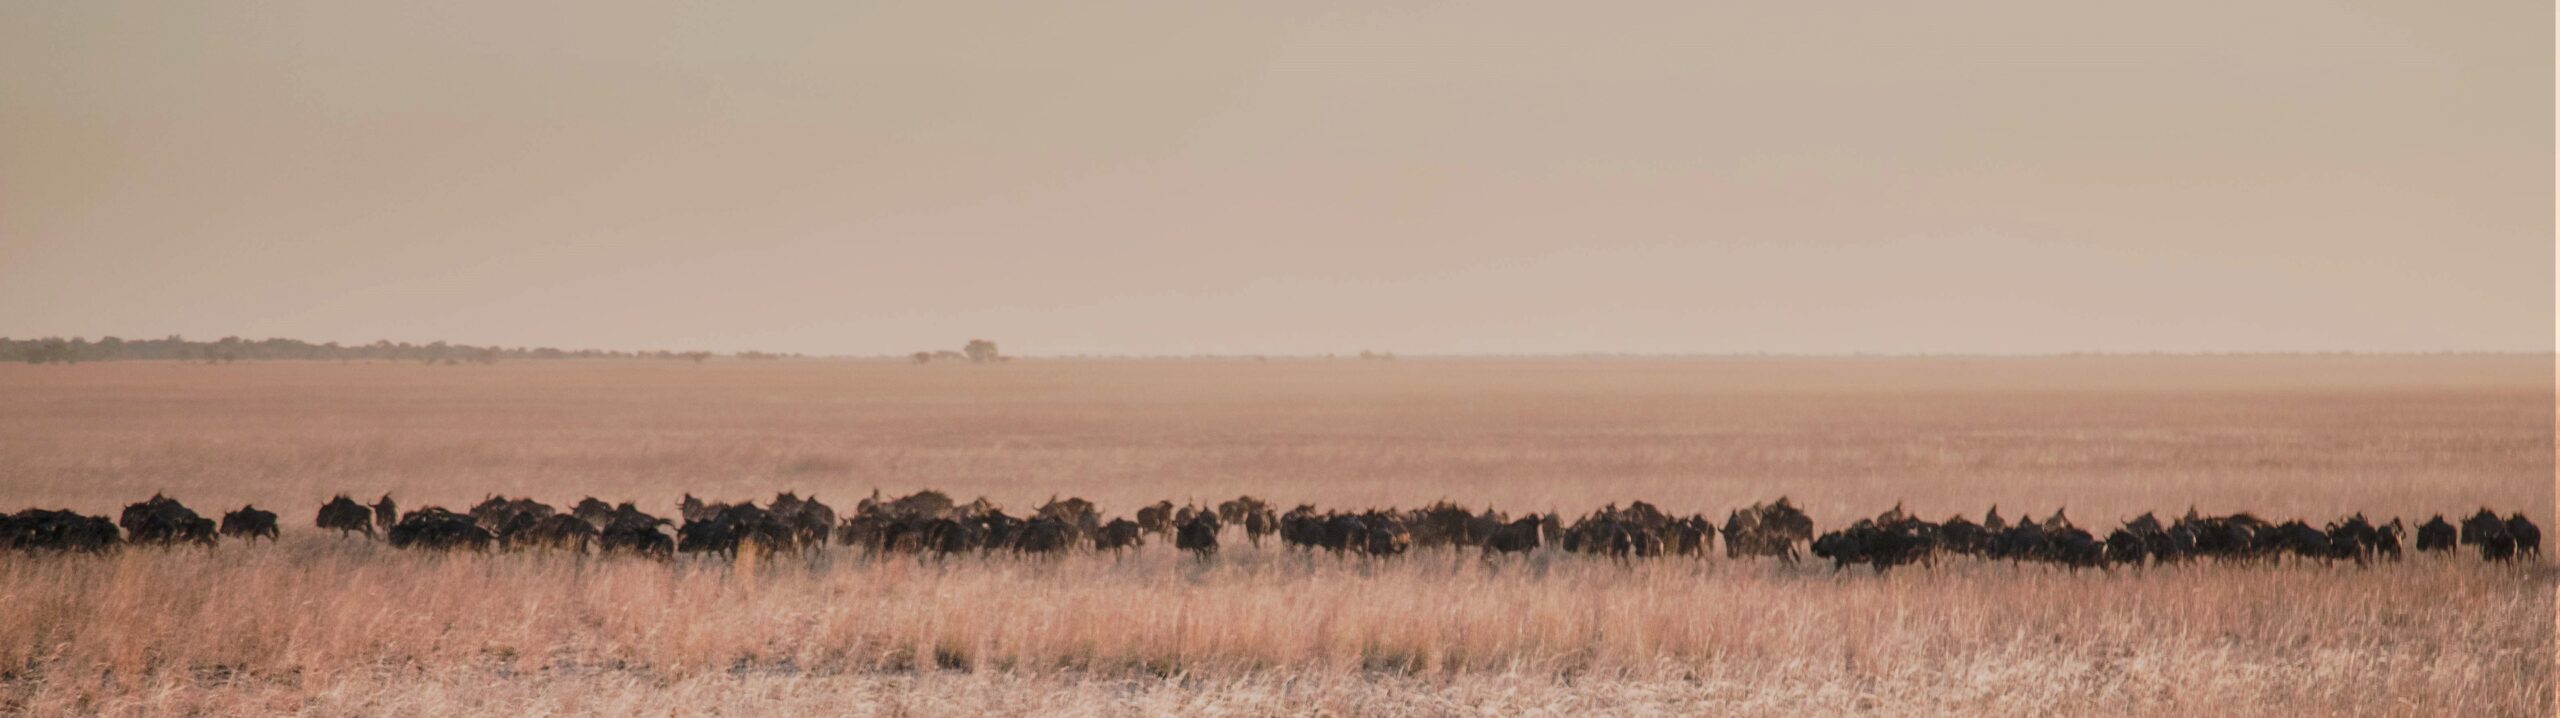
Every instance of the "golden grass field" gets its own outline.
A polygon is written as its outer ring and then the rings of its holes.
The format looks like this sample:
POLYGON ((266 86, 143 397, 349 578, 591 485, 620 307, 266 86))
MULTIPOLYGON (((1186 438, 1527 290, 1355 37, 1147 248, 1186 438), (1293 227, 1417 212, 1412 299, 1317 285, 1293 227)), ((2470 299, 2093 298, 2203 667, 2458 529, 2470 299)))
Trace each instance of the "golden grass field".
POLYGON ((886 362, 522 362, 485 366, 304 363, 0 366, 0 508, 65 507, 102 515, 161 490, 210 515, 250 502, 283 515, 281 543, 65 557, 0 556, 0 714, 403 715, 983 714, 2552 715, 2556 573, 2546 564, 2499 566, 2429 556, 2380 566, 2185 567, 2082 573, 1956 560, 1885 576, 1718 558, 1617 565, 1555 554, 1498 562, 1431 550, 1376 563, 1230 546, 1206 566, 1156 544, 1127 559, 1085 555, 1054 561, 869 559, 848 550, 742 566, 529 554, 428 556, 318 534, 310 516, 334 492, 461 508, 492 492, 567 504, 588 493, 671 516, 679 493, 758 501, 789 488, 848 509, 860 495, 932 487, 1025 510, 1054 494, 1086 496, 1116 515, 1157 499, 1217 501, 1243 493, 1339 508, 1455 502, 1572 514, 1633 498, 1710 514, 1787 494, 1827 529, 1902 502, 1918 515, 2068 513, 2100 530, 2141 511, 2241 511, 2320 522, 2354 510, 2416 521, 2488 505, 2553 527, 2554 370, 2551 356, 1534 360, 1023 361, 995 366, 916 366, 886 362))

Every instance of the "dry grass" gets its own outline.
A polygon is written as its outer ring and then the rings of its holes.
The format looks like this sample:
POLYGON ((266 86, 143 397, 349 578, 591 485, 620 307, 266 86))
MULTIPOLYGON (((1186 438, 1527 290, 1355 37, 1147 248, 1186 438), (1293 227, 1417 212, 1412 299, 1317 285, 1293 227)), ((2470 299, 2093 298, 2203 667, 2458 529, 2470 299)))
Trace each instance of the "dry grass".
POLYGON ((562 504, 587 492, 668 509, 680 490, 739 499, 795 487, 845 505, 862 492, 934 486, 1027 506, 1054 492, 1085 495, 1120 513, 1145 500, 1255 493, 1288 503, 1412 505, 1440 497, 1573 512, 1634 497, 1705 512, 1788 492, 1826 523, 1905 500, 1921 513, 2070 510, 2086 524, 2187 505, 2317 517, 2358 510, 2404 516, 2490 505, 2524 509, 2551 527, 2554 393, 2550 357, 1278 362, 1030 362, 991 368, 852 363, 345 365, 0 367, 0 506, 69 506, 98 514, 162 489, 204 510, 254 501, 286 516, 282 545, 0 561, 0 712, 261 714, 1108 713, 1465 713, 2550 715, 2553 701, 2554 572, 2426 559, 2367 569, 2199 567, 2105 574, 1965 563, 1880 577, 1720 560, 1619 567, 1552 556, 1488 565, 1445 553, 1374 564, 1233 549, 1206 567, 1156 547, 1125 561, 1086 556, 1057 562, 868 560, 846 553, 753 567, 524 556, 433 558, 316 536, 308 515, 329 493, 395 491, 409 503, 465 504, 488 492, 527 493, 562 504))

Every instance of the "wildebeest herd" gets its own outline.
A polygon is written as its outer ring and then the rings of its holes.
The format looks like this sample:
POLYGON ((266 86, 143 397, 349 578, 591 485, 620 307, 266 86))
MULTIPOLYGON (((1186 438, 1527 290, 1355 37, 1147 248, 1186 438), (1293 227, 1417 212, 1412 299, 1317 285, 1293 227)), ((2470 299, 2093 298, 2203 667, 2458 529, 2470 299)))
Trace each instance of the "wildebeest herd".
MULTIPOLYGON (((982 497, 963 504, 930 489, 898 498, 866 497, 845 517, 817 499, 784 492, 763 506, 682 497, 676 519, 653 516, 627 501, 615 505, 589 496, 563 511, 532 499, 491 496, 463 513, 432 506, 402 512, 388 494, 369 505, 340 494, 318 508, 313 525, 345 539, 360 534, 396 548, 437 551, 552 551, 671 559, 682 553, 722 557, 823 551, 835 544, 870 554, 949 558, 974 555, 1047 556, 1080 550, 1122 554, 1142 549, 1151 537, 1204 561, 1214 559, 1230 526, 1255 549, 1274 538, 1286 549, 1340 556, 1391 558, 1419 548, 1477 552, 1486 559, 1538 551, 1595 556, 1623 563, 1660 557, 1707 557, 1721 540, 1727 558, 1769 557, 1793 564, 1806 552, 1839 568, 1864 565, 1877 572, 1958 557, 2048 564, 2074 569, 2188 563, 2365 562, 2400 559, 2405 531, 2402 520, 2375 521, 2359 513, 2315 526, 2303 520, 2270 521, 2250 514, 2202 515, 2194 509, 2168 523, 2147 512, 2101 534, 2078 526, 2060 509, 2043 519, 2003 517, 1995 505, 1978 521, 1959 514, 1934 523, 1906 513, 1900 506, 1817 536, 1812 518, 1785 498, 1731 510, 1720 525, 1704 514, 1674 515, 1644 501, 1604 507, 1567 522, 1555 512, 1513 515, 1490 508, 1475 510, 1444 501, 1413 509, 1322 510, 1304 503, 1284 512, 1251 495, 1211 505, 1161 501, 1107 521, 1096 504, 1080 498, 1052 499, 1018 517, 982 497)), ((218 524, 164 495, 126 506, 117 521, 63 510, 30 509, 0 517, 0 550, 95 553, 123 546, 215 545, 222 539, 275 541, 280 533, 276 514, 249 505, 223 515, 218 524)), ((2484 507, 2458 524, 2439 514, 2415 528, 2414 550, 2449 554, 2466 545, 2490 562, 2540 558, 2541 531, 2519 512, 2504 517, 2484 507)))

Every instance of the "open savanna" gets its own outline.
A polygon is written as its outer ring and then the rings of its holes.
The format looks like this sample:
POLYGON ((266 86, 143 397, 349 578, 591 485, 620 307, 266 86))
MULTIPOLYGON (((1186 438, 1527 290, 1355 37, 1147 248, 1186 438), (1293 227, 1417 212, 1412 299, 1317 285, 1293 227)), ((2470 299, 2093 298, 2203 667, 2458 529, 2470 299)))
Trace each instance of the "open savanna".
POLYGON ((1725 558, 1625 566, 1549 554, 1493 562, 1437 551, 1372 563, 1244 547, 1238 533, 1205 565, 1156 544, 1127 559, 917 561, 832 552, 742 565, 525 555, 431 557, 317 534, 311 513, 335 492, 460 508, 494 492, 566 504, 588 494, 670 515, 680 493, 738 501, 792 489, 847 509, 863 494, 935 488, 1024 510, 1055 494, 1088 497, 1116 516, 1158 499, 1214 501, 1243 493, 1336 509, 1457 502, 1570 515, 1635 499, 1708 515, 1786 494, 1828 529, 1901 503, 1922 516, 2053 513, 2102 529, 2141 511, 2247 512, 2320 521, 2356 511, 2411 519, 2490 506, 2553 526, 2554 372, 2550 356, 1020 361, 986 367, 843 361, 515 362, 484 367, 280 362, 217 366, 139 362, 0 368, 0 508, 66 507, 101 515, 160 491, 209 513, 253 503, 284 515, 281 543, 72 557, 0 556, 0 714, 1138 713, 2550 715, 2554 704, 2554 572, 2430 556, 2381 566, 2183 567, 2079 573, 1957 560, 1886 576, 1725 558))

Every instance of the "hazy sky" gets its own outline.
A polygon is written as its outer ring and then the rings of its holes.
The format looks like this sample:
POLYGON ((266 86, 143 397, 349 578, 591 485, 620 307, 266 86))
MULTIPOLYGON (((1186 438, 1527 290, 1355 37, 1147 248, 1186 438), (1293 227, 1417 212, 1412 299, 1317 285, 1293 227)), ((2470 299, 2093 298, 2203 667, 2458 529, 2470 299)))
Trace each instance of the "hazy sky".
POLYGON ((1936 3, 1182 2, 61 2, 0 0, 0 335, 277 336, 601 347, 888 353, 991 337, 1015 353, 1948 352, 2311 350, 2550 350, 2554 344, 2553 9, 2548 1, 1936 3))

